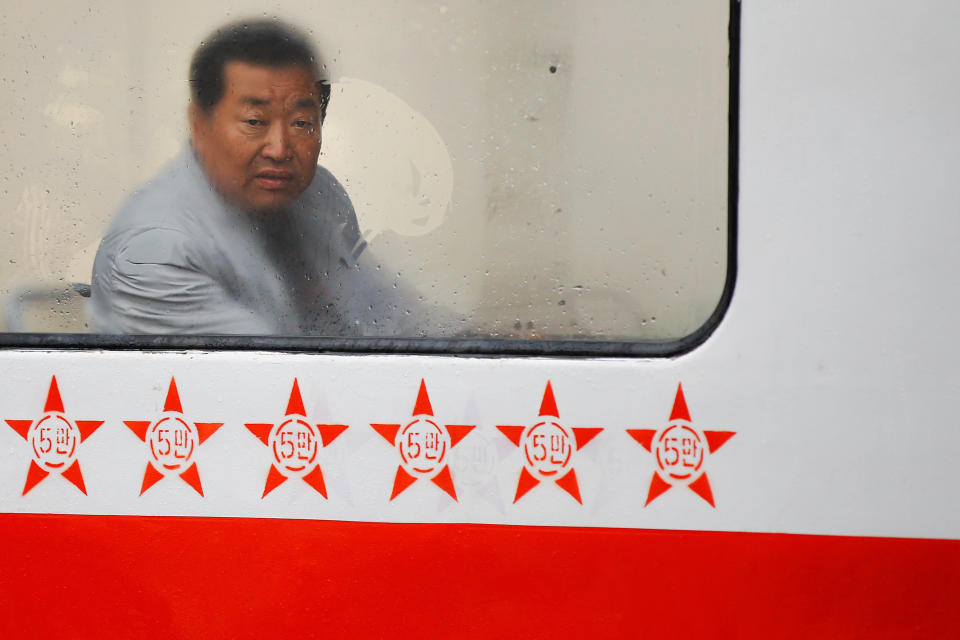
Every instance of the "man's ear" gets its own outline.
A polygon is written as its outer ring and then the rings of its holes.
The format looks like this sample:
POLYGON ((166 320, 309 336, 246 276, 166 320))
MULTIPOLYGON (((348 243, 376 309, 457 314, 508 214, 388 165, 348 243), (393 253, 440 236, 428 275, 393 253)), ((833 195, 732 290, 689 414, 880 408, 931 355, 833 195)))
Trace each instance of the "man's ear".
POLYGON ((320 109, 320 123, 322 125, 326 115, 326 110, 328 105, 331 92, 331 86, 329 81, 323 80, 316 81, 316 88, 320 109))
POLYGON ((195 133, 197 126, 197 122, 199 115, 199 109, 194 102, 190 102, 188 105, 188 121, 190 125, 191 133, 195 133))
POLYGON ((199 141, 202 136, 201 130, 206 121, 207 115, 204 111, 195 104, 191 102, 188 106, 188 120, 190 128, 191 140, 195 149, 196 149, 199 141))

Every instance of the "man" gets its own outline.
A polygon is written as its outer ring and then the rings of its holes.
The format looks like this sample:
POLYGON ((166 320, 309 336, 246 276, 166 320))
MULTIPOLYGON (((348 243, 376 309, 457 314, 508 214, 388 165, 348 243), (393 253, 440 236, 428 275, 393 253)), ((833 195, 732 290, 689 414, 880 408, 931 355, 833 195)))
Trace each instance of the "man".
POLYGON ((277 335, 414 335, 412 314, 399 302, 394 283, 383 282, 362 271, 356 260, 365 247, 349 197, 333 175, 316 165, 321 145, 321 127, 331 93, 321 64, 304 35, 276 21, 263 20, 228 25, 211 35, 196 51, 190 67, 191 102, 189 112, 191 143, 159 176, 132 195, 120 211, 102 241, 94 263, 91 304, 93 329, 105 333, 164 333, 277 335))

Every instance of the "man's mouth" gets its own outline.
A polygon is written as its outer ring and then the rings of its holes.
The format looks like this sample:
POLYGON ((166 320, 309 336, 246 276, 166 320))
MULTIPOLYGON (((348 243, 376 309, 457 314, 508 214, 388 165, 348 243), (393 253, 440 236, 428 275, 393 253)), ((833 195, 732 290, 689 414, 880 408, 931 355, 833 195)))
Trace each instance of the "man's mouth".
POLYGON ((275 170, 264 170, 255 174, 254 182, 261 188, 268 190, 284 190, 291 186, 295 181, 295 176, 291 171, 275 170))

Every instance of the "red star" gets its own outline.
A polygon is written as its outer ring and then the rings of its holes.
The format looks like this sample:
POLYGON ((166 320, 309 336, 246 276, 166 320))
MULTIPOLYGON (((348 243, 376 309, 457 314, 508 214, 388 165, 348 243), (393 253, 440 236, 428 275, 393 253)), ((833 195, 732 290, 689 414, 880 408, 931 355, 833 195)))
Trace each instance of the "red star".
POLYGON ((162 415, 154 421, 128 420, 122 421, 137 437, 147 445, 149 459, 147 463, 140 491, 140 495, 168 475, 177 475, 202 496, 204 495, 199 473, 195 460, 198 448, 223 425, 223 423, 187 422, 183 417, 183 411, 175 379, 172 376, 166 397, 162 415))
POLYGON ((77 447, 103 424, 103 420, 80 420, 72 421, 64 415, 65 411, 56 378, 52 376, 42 415, 38 420, 22 419, 8 419, 4 421, 31 445, 32 458, 22 495, 26 495, 30 490, 51 473, 57 473, 73 484, 86 495, 86 489, 78 458, 77 447))
POLYGON ((698 430, 693 428, 681 385, 679 383, 668 425, 660 430, 646 429, 628 429, 627 433, 647 450, 655 455, 658 466, 652 477, 645 506, 664 493, 675 486, 685 485, 715 508, 713 495, 704 465, 706 454, 713 454, 736 433, 731 431, 698 430))
POLYGON ((322 471, 317 460, 318 452, 318 438, 322 443, 323 448, 327 446, 349 427, 347 425, 337 424, 322 424, 312 425, 306 421, 306 414, 297 380, 295 378, 284 416, 286 419, 278 423, 246 423, 245 426, 267 446, 272 450, 274 461, 269 470, 262 498, 291 477, 300 477, 326 499, 327 495, 322 471))
MULTIPOLYGON (((573 465, 573 452, 581 449, 601 432, 602 428, 565 427, 555 420, 542 420, 531 426, 496 425, 498 429, 518 447, 522 450, 524 457, 514 503, 543 480, 551 480, 582 504, 577 478, 573 465)), ((560 418, 550 380, 546 386, 538 415, 542 418, 560 418)))
POLYGON ((387 442, 396 447, 401 458, 401 463, 398 467, 390 500, 394 499, 418 479, 428 478, 456 501, 457 497, 449 467, 445 461, 449 451, 474 429, 475 425, 438 424, 433 420, 434 414, 423 378, 412 413, 413 420, 404 426, 400 424, 370 424, 387 442))

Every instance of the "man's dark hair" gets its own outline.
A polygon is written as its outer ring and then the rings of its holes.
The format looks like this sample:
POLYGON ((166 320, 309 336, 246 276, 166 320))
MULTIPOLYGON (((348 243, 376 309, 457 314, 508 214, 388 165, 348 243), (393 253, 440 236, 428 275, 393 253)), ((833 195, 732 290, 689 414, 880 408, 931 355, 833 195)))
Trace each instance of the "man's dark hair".
POLYGON ((324 117, 330 94, 330 86, 326 79, 324 67, 307 37, 292 27, 276 20, 263 19, 232 23, 218 29, 201 43, 194 54, 190 67, 189 81, 193 103, 203 111, 209 113, 221 99, 225 90, 224 69, 228 62, 235 61, 272 67, 296 66, 301 65, 312 69, 320 84, 320 114, 324 117))

